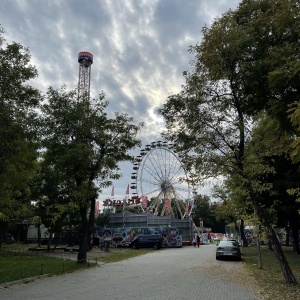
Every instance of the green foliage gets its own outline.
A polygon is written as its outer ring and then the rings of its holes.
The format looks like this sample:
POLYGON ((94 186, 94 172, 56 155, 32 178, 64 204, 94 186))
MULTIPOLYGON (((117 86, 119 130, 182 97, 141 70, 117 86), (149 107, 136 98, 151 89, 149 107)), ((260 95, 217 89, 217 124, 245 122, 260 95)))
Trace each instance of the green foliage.
POLYGON ((28 81, 34 79, 37 75, 37 71, 30 63, 30 57, 29 50, 16 43, 8 44, 3 48, 4 39, 1 35, 3 30, 0 31, 0 104, 1 108, 0 115, 0 220, 7 222, 11 218, 17 218, 25 215, 27 210, 28 197, 30 194, 29 184, 33 176, 36 169, 37 149, 39 147, 38 128, 38 124, 36 114, 34 110, 37 106, 41 98, 39 91, 29 85, 28 81))
POLYGON ((96 226, 102 228, 106 226, 109 220, 109 217, 110 213, 108 212, 100 214, 99 214, 96 219, 95 222, 96 226))
POLYGON ((225 179, 222 184, 216 185, 213 189, 213 197, 219 200, 218 202, 219 204, 216 208, 215 214, 217 219, 224 219, 227 224, 235 224, 237 220, 243 219, 245 221, 249 219, 249 215, 252 211, 251 199, 249 199, 249 192, 245 188, 245 182, 243 178, 239 174, 235 174, 225 179))
MULTIPOLYGON (((243 1, 233 16, 235 23, 242 31, 242 35, 246 46, 243 50, 243 54, 245 58, 242 69, 242 76, 245 83, 245 88, 243 92, 245 96, 251 98, 250 106, 253 112, 263 109, 267 109, 268 113, 278 117, 282 126, 287 129, 291 127, 287 117, 288 105, 299 100, 300 87, 299 84, 300 67, 299 60, 299 40, 300 32, 299 23, 300 9, 298 1, 290 0, 264 0, 262 1, 243 1)), ((240 46, 237 51, 242 48, 240 46)))
POLYGON ((57 172, 61 172, 65 175, 65 179, 70 180, 70 184, 82 189, 77 193, 74 191, 73 197, 80 201, 80 194, 91 193, 91 185, 84 186, 84 183, 96 180, 100 189, 105 188, 111 184, 110 179, 117 179, 121 176, 113 170, 118 170, 118 162, 132 159, 127 153, 128 150, 136 146, 140 143, 135 140, 135 136, 140 127, 137 125, 130 124, 133 120, 127 115, 116 114, 114 119, 108 119, 105 110, 108 104, 104 99, 104 95, 100 95, 99 99, 91 102, 87 101, 78 101, 77 97, 75 92, 67 92, 63 87, 59 92, 50 88, 47 94, 48 103, 43 106, 44 121, 47 125, 45 133, 44 145, 47 149, 48 162, 57 168, 57 172))
POLYGON ((79 251, 78 260, 85 260, 87 244, 94 226, 95 201, 102 189, 111 185, 111 181, 120 178, 118 163, 132 159, 127 151, 141 144, 135 137, 142 124, 136 125, 132 124, 133 119, 126 114, 115 113, 114 118, 109 119, 105 111, 109 103, 104 100, 104 94, 100 94, 99 99, 91 100, 83 94, 83 99, 78 99, 75 91, 67 92, 64 86, 59 91, 49 88, 46 98, 47 102, 42 107, 44 129, 43 136, 43 145, 45 149, 42 163, 45 176, 43 185, 46 202, 45 207, 52 207, 52 221, 56 213, 62 221, 65 213, 69 215, 74 209, 80 216, 82 243, 79 251))
MULTIPOLYGON (((228 219, 250 215, 254 208, 264 225, 271 228, 275 224, 293 223, 293 232, 298 232, 300 224, 299 219, 299 207, 295 196, 299 191, 299 149, 298 110, 291 108, 291 104, 297 106, 300 98, 300 78, 299 49, 300 29, 299 25, 300 9, 299 1, 289 0, 243 0, 236 11, 230 10, 214 21, 210 27, 204 27, 202 42, 190 48, 195 57, 191 64, 190 70, 183 73, 186 82, 179 94, 171 95, 159 111, 166 121, 167 129, 164 134, 179 150, 184 152, 184 161, 187 165, 186 169, 194 171, 196 181, 200 182, 209 177, 225 178, 225 191, 217 191, 225 201, 217 210, 218 216, 228 219)), ((278 257, 283 269, 288 272, 286 267, 278 257)))
POLYGON ((210 198, 206 195, 196 195, 194 201, 195 199, 195 210, 193 216, 193 220, 196 225, 199 226, 199 218, 202 218, 204 227, 208 228, 212 228, 213 233, 214 232, 224 232, 225 224, 224 220, 226 219, 222 217, 218 218, 217 214, 218 206, 219 208, 219 203, 215 202, 211 202, 210 198))
POLYGON ((300 136, 299 138, 300 132, 300 101, 293 103, 292 107, 288 110, 290 120, 295 129, 296 133, 296 135, 294 139, 291 144, 292 151, 291 153, 291 157, 295 163, 300 162, 300 136))
POLYGON ((255 201, 256 205, 263 206, 265 211, 264 218, 269 220, 270 223, 276 224, 284 227, 288 222, 293 223, 297 223, 299 206, 296 201, 296 197, 288 193, 288 190, 295 189, 299 186, 300 176, 300 169, 299 165, 292 162, 290 155, 290 150, 289 146, 294 138, 287 132, 282 130, 280 124, 276 118, 268 116, 263 116, 257 126, 253 131, 252 135, 252 139, 247 146, 245 164, 244 170, 247 175, 252 190, 256 193, 257 197, 255 201))

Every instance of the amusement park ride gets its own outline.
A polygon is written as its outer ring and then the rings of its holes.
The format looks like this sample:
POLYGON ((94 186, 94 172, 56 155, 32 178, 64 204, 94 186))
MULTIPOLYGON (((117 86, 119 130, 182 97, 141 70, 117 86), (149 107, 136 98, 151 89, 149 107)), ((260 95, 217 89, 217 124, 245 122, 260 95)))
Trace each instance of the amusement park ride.
MULTIPOLYGON (((132 197, 127 196, 122 200, 118 200, 106 199, 103 203, 105 207, 118 206, 123 206, 123 210, 130 208, 137 208, 142 212, 148 212, 158 216, 162 216, 171 215, 176 218, 181 220, 190 218, 192 222, 192 215, 194 211, 194 198, 196 194, 195 188, 191 184, 188 179, 188 175, 181 161, 180 154, 176 153, 172 144, 165 141, 157 141, 145 146, 145 148, 140 150, 140 154, 135 158, 131 175, 132 181, 130 185, 132 197)), ((194 228, 198 231, 197 225, 194 228)))
MULTIPOLYGON (((194 228, 199 233, 199 229, 194 223, 192 217, 194 210, 194 198, 196 191, 189 181, 187 173, 181 161, 180 154, 176 153, 172 144, 165 141, 157 141, 145 146, 145 147, 135 159, 131 176, 132 182, 130 185, 132 197, 129 196, 129 185, 127 189, 125 198, 121 200, 107 199, 103 202, 104 207, 109 208, 116 206, 122 206, 124 219, 125 221, 126 209, 132 207, 138 208, 143 212, 147 212, 152 213, 157 216, 165 216, 169 215, 181 220, 189 218, 194 228)), ((78 99, 90 96, 91 66, 93 63, 93 55, 89 52, 83 51, 78 54, 79 71, 78 92, 78 99)))
POLYGON ((87 94, 88 98, 90 94, 90 88, 91 70, 91 66, 93 63, 93 55, 89 52, 83 51, 78 54, 79 71, 78 92, 78 99, 86 94, 87 94))

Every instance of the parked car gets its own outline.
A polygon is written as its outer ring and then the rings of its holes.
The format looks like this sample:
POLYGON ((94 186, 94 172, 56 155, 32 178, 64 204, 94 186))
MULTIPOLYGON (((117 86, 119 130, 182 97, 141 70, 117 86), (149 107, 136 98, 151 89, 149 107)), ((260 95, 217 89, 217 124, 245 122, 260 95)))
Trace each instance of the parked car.
POLYGON ((222 240, 224 241, 220 241, 218 245, 217 243, 216 254, 216 260, 218 260, 222 258, 226 258, 235 259, 240 261, 241 259, 241 251, 240 247, 237 242, 233 241, 222 240))
POLYGON ((129 246, 134 249, 143 248, 151 248, 158 249, 162 247, 163 239, 161 234, 153 234, 151 235, 141 235, 132 240, 129 246))

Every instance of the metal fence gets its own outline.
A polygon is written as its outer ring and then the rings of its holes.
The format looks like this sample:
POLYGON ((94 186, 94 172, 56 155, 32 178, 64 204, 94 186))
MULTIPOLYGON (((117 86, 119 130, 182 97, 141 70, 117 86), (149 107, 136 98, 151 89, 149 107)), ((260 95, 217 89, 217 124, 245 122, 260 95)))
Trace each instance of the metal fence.
MULTIPOLYGON (((73 252, 66 252, 68 253, 51 251, 50 252, 44 251, 33 251, 26 248, 2 247, 0 250, 1 259, 5 259, 5 256, 10 253, 27 256, 35 257, 49 257, 59 259, 61 259, 61 263, 57 263, 55 270, 55 274, 60 274, 64 273, 81 268, 85 265, 90 266, 98 264, 97 258, 89 259, 88 258, 86 264, 83 264, 77 260, 77 254, 73 252)), ((44 275, 49 274, 49 263, 44 262, 38 263, 32 263, 30 266, 22 264, 22 259, 20 256, 20 262, 8 268, 0 268, 0 284, 7 283, 8 281, 12 281, 44 275)), ((51 272, 53 272, 53 266, 51 266, 51 272)))

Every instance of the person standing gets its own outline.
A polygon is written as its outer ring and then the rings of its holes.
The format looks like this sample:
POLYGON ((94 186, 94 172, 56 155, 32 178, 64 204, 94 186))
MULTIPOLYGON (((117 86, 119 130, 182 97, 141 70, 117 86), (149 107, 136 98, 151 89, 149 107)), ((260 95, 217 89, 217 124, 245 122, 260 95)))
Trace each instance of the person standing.
POLYGON ((197 240, 196 235, 194 235, 193 242, 194 247, 196 247, 197 240))
POLYGON ((211 243, 211 233, 209 232, 207 236, 208 238, 208 242, 211 243))
POLYGON ((198 233, 197 238, 197 245, 199 249, 200 243, 200 237, 198 233))

